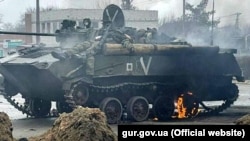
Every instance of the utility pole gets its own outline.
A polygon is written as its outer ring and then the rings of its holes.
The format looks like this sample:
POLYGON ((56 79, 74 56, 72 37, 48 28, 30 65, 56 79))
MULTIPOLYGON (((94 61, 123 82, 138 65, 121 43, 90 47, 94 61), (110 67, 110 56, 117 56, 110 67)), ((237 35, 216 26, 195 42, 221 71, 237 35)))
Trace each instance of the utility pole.
POLYGON ((212 27, 211 32, 211 44, 209 45, 213 46, 213 36, 214 32, 213 34, 214 30, 213 32, 214 28, 214 12, 215 14, 214 7, 214 0, 213 0, 212 13, 212 25, 211 29, 212 27))
POLYGON ((237 31, 239 28, 239 16, 242 14, 240 13, 236 13, 236 16, 235 27, 237 31))
POLYGON ((182 21, 183 19, 182 23, 183 37, 185 37, 185 4, 186 6, 185 0, 183 0, 183 17, 182 21))
POLYGON ((239 28, 239 16, 243 13, 236 12, 238 13, 236 13, 229 15, 219 17, 219 18, 223 18, 232 16, 236 16, 235 25, 234 27, 237 31, 239 28))
MULTIPOLYGON (((39 0, 36 0, 36 32, 39 33, 40 33, 40 11, 39 0)), ((40 36, 36 36, 36 44, 39 44, 40 42, 40 36)))

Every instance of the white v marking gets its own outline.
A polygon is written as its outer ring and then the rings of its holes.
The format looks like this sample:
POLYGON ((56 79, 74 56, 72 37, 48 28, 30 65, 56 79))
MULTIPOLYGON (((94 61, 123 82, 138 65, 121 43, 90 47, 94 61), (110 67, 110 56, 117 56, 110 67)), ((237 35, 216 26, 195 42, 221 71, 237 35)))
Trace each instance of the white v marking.
POLYGON ((142 66, 143 70, 146 76, 147 75, 148 75, 149 68, 151 63, 152 57, 149 57, 149 59, 147 63, 147 65, 146 67, 143 59, 143 57, 140 57, 140 62, 142 66))

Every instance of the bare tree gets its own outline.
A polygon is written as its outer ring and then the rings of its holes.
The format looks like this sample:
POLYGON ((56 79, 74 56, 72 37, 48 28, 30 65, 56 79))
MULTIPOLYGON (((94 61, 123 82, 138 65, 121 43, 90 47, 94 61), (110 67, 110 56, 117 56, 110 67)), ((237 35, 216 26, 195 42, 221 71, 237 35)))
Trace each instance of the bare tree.
MULTIPOLYGON (((207 3, 208 5, 208 0, 203 0, 196 6, 192 5, 188 3, 186 3, 186 10, 188 14, 186 14, 186 22, 192 24, 190 25, 201 26, 205 27, 204 26, 208 27, 208 28, 212 26, 212 21, 209 20, 209 17, 216 11, 206 11, 207 3)), ((216 21, 213 21, 214 26, 216 26, 218 25, 220 21, 218 20, 214 20, 216 21)))
POLYGON ((2 17, 3 17, 1 13, 0 15, 0 30, 3 30, 14 31, 15 27, 13 24, 9 23, 5 23, 2 21, 2 17))
POLYGON ((97 6, 96 4, 97 9, 103 9, 107 6, 111 4, 113 4, 120 5, 121 3, 121 1, 113 0, 99 0, 101 1, 97 2, 97 6))
POLYGON ((133 0, 122 0, 122 4, 121 5, 122 9, 127 10, 135 10, 136 8, 136 7, 132 5, 133 0))
MULTIPOLYGON (((183 23, 183 19, 180 17, 175 19, 171 19, 160 26, 160 30, 164 32, 168 33, 171 35, 185 38, 192 43, 197 44, 209 44, 211 40, 211 32, 210 32, 212 25, 212 21, 210 20, 210 16, 216 11, 207 11, 206 9, 208 2, 208 0, 201 0, 201 2, 197 5, 192 5, 188 3, 186 3, 186 7, 185 8, 186 12, 185 19, 185 32, 184 34, 182 29, 183 23)), ((216 29, 217 28, 220 21, 219 20, 215 20, 213 21, 213 25, 216 29)))
MULTIPOLYGON (((37 12, 36 11, 36 9, 31 7, 29 8, 27 8, 25 13, 24 13, 20 15, 20 19, 14 26, 7 26, 6 28, 8 27, 8 30, 20 32, 24 32, 26 31, 25 28, 25 14, 29 14, 37 12), (14 29, 9 29, 12 27, 14 29)), ((41 11, 49 11, 59 9, 59 8, 51 6, 52 7, 41 8, 41 11)))
POLYGON ((13 24, 9 23, 3 23, 2 28, 2 30, 9 31, 14 31, 15 27, 13 24))

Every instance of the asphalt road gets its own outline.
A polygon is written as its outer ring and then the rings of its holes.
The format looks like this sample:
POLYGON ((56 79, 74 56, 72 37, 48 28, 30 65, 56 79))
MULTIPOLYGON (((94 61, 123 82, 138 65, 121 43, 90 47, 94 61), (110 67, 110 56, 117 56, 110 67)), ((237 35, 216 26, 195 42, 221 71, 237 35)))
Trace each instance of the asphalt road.
MULTIPOLYGON (((152 121, 146 121, 138 123, 139 122, 131 122, 119 123, 122 124, 138 124, 153 125, 157 124, 166 125, 196 125, 194 124, 201 125, 234 125, 235 120, 236 120, 244 115, 249 114, 250 112, 250 83, 238 83, 239 90, 240 92, 238 100, 229 108, 218 115, 216 116, 196 117, 192 119, 173 119, 166 122, 152 121)), ((28 118, 23 114, 12 106, 0 95, 0 112, 4 112, 8 114, 12 122, 13 126, 13 134, 14 138, 19 139, 19 138, 35 136, 39 135, 45 132, 50 128, 51 128, 56 118, 44 118, 38 119, 28 118)), ((111 128, 117 133, 118 126, 116 125, 111 125, 111 128)), ((19 94, 18 96, 16 96, 21 102, 22 100, 19 94)))

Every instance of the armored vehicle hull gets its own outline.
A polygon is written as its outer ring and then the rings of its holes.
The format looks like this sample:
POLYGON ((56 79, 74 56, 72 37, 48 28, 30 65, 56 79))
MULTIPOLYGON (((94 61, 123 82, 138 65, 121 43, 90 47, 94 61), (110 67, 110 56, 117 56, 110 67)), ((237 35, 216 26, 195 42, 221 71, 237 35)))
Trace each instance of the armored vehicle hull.
MULTIPOLYGON (((79 34, 74 30, 74 35, 77 34, 77 39, 81 39, 80 35, 84 33, 83 44, 76 42, 72 48, 77 47, 77 50, 84 49, 76 55, 69 57, 54 52, 61 48, 37 47, 24 48, 14 55, 1 59, 0 72, 4 78, 4 97, 14 106, 21 111, 31 116, 39 117, 46 116, 50 113, 51 106, 51 102, 55 100, 58 112, 71 112, 75 107, 80 106, 100 108, 106 114, 108 122, 112 124, 127 119, 140 122, 152 118, 156 118, 159 120, 166 120, 172 118, 187 118, 202 114, 215 114, 219 113, 230 106, 238 97, 239 90, 234 81, 244 81, 241 70, 233 54, 237 51, 233 49, 223 50, 215 46, 195 46, 182 42, 163 42, 164 40, 159 41, 155 38, 152 43, 148 38, 154 36, 156 32, 146 33, 147 36, 139 39, 134 38, 133 28, 124 28, 124 16, 120 8, 114 5, 111 5, 104 9, 103 20, 108 22, 104 24, 103 32, 101 40, 92 39, 96 32, 88 36, 87 32, 82 32, 79 34), (127 43, 108 42, 108 33, 112 30, 112 33, 120 35, 123 31, 131 35, 132 38, 125 38, 126 41, 133 39, 136 41, 131 44, 127 43), (22 105, 16 102, 13 98, 16 94, 21 94, 25 101, 22 105), (212 106, 206 103, 215 101, 222 102, 212 106), (90 44, 90 46, 80 46, 90 44), (116 18, 117 14, 120 18, 116 18)), ((60 36, 60 40, 67 41, 62 38, 68 36, 60 36)), ((59 32, 63 35, 68 32, 59 32)), ((121 38, 129 36, 124 34, 121 38)), ((96 31, 86 29, 86 31, 96 31)), ((121 39, 116 37, 116 41, 121 39)), ((167 40, 165 35, 163 39, 167 40)), ((74 28, 70 25, 70 29, 74 28)))
POLYGON ((192 106, 190 108, 197 111, 192 114, 187 111, 183 117, 193 116, 199 113, 219 113, 231 105, 238 98, 238 89, 233 80, 243 81, 240 68, 238 65, 233 53, 223 52, 217 47, 191 47, 183 45, 154 45, 154 51, 151 45, 134 44, 134 51, 132 52, 123 47, 119 44, 105 44, 102 51, 94 56, 94 75, 90 77, 86 74, 87 64, 82 58, 74 58, 63 60, 54 59, 50 54, 51 50, 45 51, 45 49, 13 58, 1 63, 1 72, 4 77, 5 97, 11 101, 11 97, 19 93, 26 99, 26 105, 19 109, 32 116, 46 116, 50 111, 51 101, 56 101, 59 112, 70 112, 75 106, 100 107, 107 115, 109 123, 116 123, 121 120, 124 113, 128 113, 128 118, 137 121, 143 121, 154 116, 161 120, 165 120, 179 115, 178 109, 176 105, 180 97, 184 97, 188 93, 192 92, 192 97, 185 97, 194 103, 184 104, 183 108, 192 106), (223 101, 224 103, 214 108, 205 105, 203 101, 223 101))

